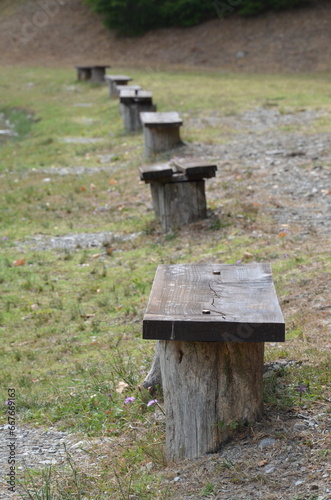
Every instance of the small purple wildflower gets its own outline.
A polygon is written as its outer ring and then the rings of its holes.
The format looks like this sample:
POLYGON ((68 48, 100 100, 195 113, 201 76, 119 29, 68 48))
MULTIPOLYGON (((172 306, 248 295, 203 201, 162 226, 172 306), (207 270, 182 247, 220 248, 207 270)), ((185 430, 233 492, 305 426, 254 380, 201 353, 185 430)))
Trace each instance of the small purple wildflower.
POLYGON ((302 394, 303 394, 308 391, 308 388, 306 384, 301 384, 297 386, 296 385, 295 389, 299 394, 301 398, 302 394))
POLYGON ((236 261, 236 264, 239 264, 243 261, 240 259, 236 261))
POLYGON ((147 407, 152 406, 154 404, 158 403, 158 400, 156 399, 154 399, 152 400, 147 403, 147 407))
POLYGON ((127 398, 126 398, 124 402, 124 404, 128 404, 133 402, 135 399, 136 398, 132 396, 127 398))
POLYGON ((5 236, 3 236, 2 239, 2 241, 6 241, 9 239, 5 236))

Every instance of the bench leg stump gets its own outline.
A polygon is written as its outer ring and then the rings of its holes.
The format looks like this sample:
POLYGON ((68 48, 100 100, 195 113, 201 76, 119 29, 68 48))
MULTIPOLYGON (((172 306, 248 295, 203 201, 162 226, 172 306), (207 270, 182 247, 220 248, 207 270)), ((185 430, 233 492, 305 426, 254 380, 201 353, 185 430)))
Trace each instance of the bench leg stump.
POLYGON ((140 118, 140 112, 156 112, 156 106, 152 104, 147 105, 135 104, 128 104, 120 103, 120 110, 122 115, 123 121, 123 125, 126 132, 134 132, 138 131, 142 129, 142 124, 140 118))
POLYGON ((81 68, 77 70, 77 77, 78 81, 86 81, 91 79, 91 69, 81 69, 81 68))
POLYGON ((227 437, 227 426, 235 422, 254 422, 262 415, 262 388, 264 342, 194 342, 166 340, 159 342, 160 362, 166 417, 166 446, 167 458, 169 462, 187 458, 193 458, 209 453, 217 452, 227 437))
POLYGON ((205 190, 205 180, 196 180, 198 181, 175 182, 163 183, 151 182, 151 190, 154 212, 157 218, 159 218, 163 230, 166 232, 206 218, 207 214, 205 190))
POLYGON ((164 127, 160 126, 150 127, 145 126, 144 129, 145 151, 145 157, 148 158, 153 157, 153 155, 173 149, 173 148, 182 144, 180 137, 180 130, 178 125, 164 127))
POLYGON ((93 68, 91 74, 91 81, 95 83, 105 83, 105 69, 101 68, 93 68))

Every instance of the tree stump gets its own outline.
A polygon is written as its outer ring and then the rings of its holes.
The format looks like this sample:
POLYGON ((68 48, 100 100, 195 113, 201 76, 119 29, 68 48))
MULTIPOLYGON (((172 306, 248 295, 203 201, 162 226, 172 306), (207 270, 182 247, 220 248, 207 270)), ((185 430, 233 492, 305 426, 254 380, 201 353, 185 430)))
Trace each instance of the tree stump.
POLYGON ((189 181, 180 176, 174 176, 173 182, 165 183, 159 183, 155 182, 151 183, 151 189, 154 211, 159 219, 164 232, 178 229, 193 222, 206 218, 207 214, 205 190, 205 180, 193 180, 189 181))
POLYGON ((152 157, 156 154, 170 150, 183 143, 180 138, 180 127, 183 123, 177 112, 164 112, 160 113, 152 112, 143 112, 140 116, 144 131, 145 149, 145 157, 148 158, 152 157))
POLYGON ((124 128, 127 132, 135 132, 141 130, 142 126, 140 118, 140 113, 143 112, 156 111, 156 107, 152 101, 152 93, 147 91, 135 90, 121 90, 120 95, 120 108, 123 120, 123 124, 124 128))
POLYGON ((167 458, 170 462, 185 458, 193 458, 209 453, 216 453, 228 436, 229 426, 239 423, 255 422, 262 414, 262 387, 264 343, 197 342, 175 341, 160 341, 160 366, 163 385, 166 419, 166 442, 167 458))
POLYGON ((173 461, 218 451, 228 434, 228 430, 236 425, 255 421, 262 414, 262 385, 264 341, 283 342, 285 338, 285 325, 273 284, 270 266, 267 262, 235 265, 219 264, 158 266, 143 323, 143 338, 159 340, 152 368, 143 385, 153 385, 154 381, 162 380, 166 417, 166 448, 168 461, 173 461))

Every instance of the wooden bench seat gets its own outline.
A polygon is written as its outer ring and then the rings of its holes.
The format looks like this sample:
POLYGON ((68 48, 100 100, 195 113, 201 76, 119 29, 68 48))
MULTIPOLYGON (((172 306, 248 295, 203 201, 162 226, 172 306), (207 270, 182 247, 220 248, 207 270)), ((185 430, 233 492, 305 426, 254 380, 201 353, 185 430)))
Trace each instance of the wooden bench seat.
POLYGON ((264 342, 283 342, 285 338, 285 325, 274 287, 269 263, 233 264, 182 264, 158 266, 143 321, 143 338, 158 340, 152 371, 158 369, 161 376, 166 416, 166 448, 168 461, 197 457, 204 454, 217 452, 228 437, 231 426, 255 421, 262 415, 263 403, 262 387, 264 342))

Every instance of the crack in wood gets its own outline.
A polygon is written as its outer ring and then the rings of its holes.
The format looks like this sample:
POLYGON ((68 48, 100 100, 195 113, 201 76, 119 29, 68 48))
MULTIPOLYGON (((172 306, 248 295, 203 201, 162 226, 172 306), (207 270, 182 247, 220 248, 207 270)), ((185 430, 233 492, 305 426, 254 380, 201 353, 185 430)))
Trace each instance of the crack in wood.
MULTIPOLYGON (((209 282, 209 284, 208 285, 210 289, 215 295, 216 296, 212 299, 211 306, 215 308, 215 298, 219 298, 220 299, 222 298, 212 287, 209 282)), ((213 313, 214 312, 218 314, 222 315, 223 319, 226 319, 226 314, 224 312, 213 309, 213 313)))

